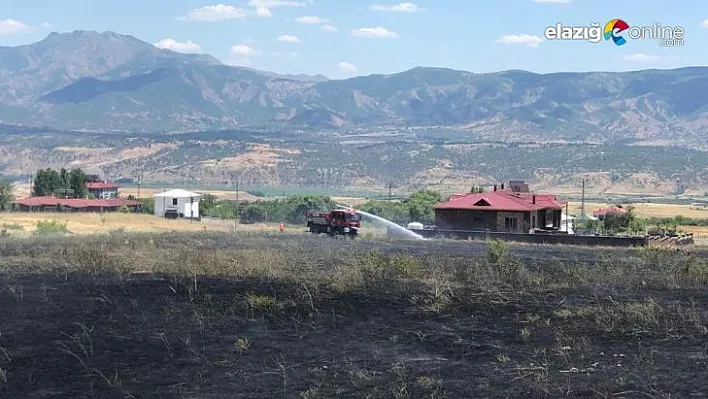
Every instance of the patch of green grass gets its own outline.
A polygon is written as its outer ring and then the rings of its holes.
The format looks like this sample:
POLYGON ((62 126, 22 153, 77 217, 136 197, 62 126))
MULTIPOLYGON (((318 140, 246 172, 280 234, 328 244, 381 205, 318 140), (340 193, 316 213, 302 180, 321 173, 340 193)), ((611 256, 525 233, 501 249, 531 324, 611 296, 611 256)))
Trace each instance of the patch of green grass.
POLYGON ((43 220, 37 222, 36 227, 34 234, 37 235, 62 235, 70 233, 67 227, 66 222, 62 222, 55 220, 43 220))

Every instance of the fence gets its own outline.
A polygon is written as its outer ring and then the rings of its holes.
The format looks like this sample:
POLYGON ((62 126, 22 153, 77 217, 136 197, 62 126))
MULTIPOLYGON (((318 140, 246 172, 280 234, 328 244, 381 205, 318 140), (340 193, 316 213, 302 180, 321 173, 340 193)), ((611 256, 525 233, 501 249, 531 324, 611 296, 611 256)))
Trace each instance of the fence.
POLYGON ((587 246, 605 246, 620 247, 647 246, 649 241, 647 237, 620 237, 598 236, 591 236, 556 234, 533 234, 494 232, 469 231, 453 230, 440 230, 412 229, 410 230, 426 238, 436 237, 479 240, 496 239, 506 241, 510 241, 537 244, 557 244, 587 246))

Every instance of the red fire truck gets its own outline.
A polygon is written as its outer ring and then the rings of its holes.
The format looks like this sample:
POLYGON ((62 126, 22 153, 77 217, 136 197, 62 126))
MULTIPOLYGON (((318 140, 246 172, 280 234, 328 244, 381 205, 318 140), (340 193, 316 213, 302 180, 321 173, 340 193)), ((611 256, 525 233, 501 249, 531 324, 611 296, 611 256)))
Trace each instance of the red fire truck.
POLYGON ((324 233, 331 236, 344 235, 352 237, 356 236, 361 226, 361 215, 354 210, 346 209, 336 209, 329 212, 323 212, 311 211, 307 213, 307 226, 310 232, 314 234, 320 234, 324 233))

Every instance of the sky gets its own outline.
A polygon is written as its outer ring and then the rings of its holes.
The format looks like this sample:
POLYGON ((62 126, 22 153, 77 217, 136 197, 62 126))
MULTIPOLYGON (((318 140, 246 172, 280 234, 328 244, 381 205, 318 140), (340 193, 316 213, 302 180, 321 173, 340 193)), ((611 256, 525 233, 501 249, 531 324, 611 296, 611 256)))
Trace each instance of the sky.
POLYGON ((52 32, 80 30, 111 31, 131 35, 157 46, 178 51, 210 54, 225 63, 281 73, 323 74, 333 79, 377 73, 395 73, 419 66, 444 67, 480 73, 519 69, 541 73, 583 71, 614 71, 708 65, 708 2, 699 0, 674 1, 631 0, 419 0, 414 2, 342 0, 139 0, 0 0, 0 46, 15 46, 39 41, 52 32), (616 32, 628 42, 618 46, 611 40, 550 40, 545 37, 548 26, 587 27, 594 22, 603 26, 612 19, 620 19, 636 29, 656 23, 684 31, 681 46, 668 46, 657 39, 635 39, 629 31, 616 32))

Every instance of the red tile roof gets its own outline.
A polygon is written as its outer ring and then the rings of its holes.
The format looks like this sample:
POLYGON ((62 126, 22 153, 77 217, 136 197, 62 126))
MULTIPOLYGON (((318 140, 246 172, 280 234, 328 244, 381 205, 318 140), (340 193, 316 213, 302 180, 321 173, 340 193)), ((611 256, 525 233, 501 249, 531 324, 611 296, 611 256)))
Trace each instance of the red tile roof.
POLYGON ((77 209, 93 207, 110 207, 133 206, 141 205, 141 202, 117 198, 113 199, 69 199, 44 196, 38 197, 31 197, 17 200, 12 203, 29 207, 38 206, 60 206, 77 209))
POLYGON ((107 189, 118 188, 120 187, 116 184, 111 182, 91 182, 87 183, 87 188, 90 189, 107 189))
POLYGON ((626 213, 626 209, 619 207, 610 207, 608 208, 600 208, 593 212, 593 216, 598 217, 602 217, 608 214, 621 214, 626 213))
POLYGON ((549 194, 535 194, 535 203, 533 199, 534 194, 528 193, 515 193, 510 190, 501 190, 485 193, 463 194, 456 194, 451 197, 449 201, 437 204, 433 208, 438 209, 486 210, 491 211, 521 211, 519 212, 534 211, 544 209, 562 209, 564 203, 558 200, 555 195, 549 194))

